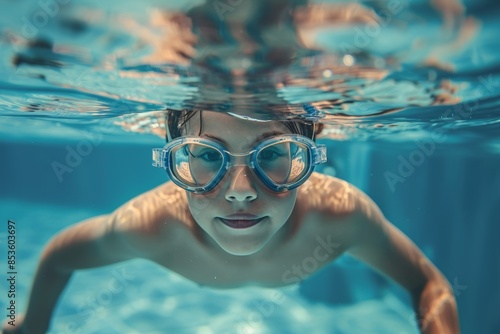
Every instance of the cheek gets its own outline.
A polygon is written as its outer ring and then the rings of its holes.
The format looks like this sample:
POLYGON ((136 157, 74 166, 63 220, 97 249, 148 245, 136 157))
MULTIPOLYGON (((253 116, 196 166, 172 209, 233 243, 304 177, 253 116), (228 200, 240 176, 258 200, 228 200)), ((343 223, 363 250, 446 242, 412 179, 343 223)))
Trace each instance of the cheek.
POLYGON ((279 194, 274 193, 271 195, 266 197, 265 201, 267 206, 276 212, 281 212, 284 214, 293 208, 295 204, 296 198, 296 191, 295 190, 282 193, 277 193, 279 194))
POLYGON ((204 211, 206 213, 212 206, 213 208, 213 201, 208 196, 204 195, 197 195, 192 193, 188 193, 187 195, 189 207, 191 213, 194 217, 198 217, 203 216, 204 211))
POLYGON ((190 192, 186 191, 188 202, 192 216, 200 218, 206 217, 217 212, 220 208, 224 207, 224 203, 226 202, 225 198, 222 192, 216 189, 208 193, 202 194, 197 194, 190 192))

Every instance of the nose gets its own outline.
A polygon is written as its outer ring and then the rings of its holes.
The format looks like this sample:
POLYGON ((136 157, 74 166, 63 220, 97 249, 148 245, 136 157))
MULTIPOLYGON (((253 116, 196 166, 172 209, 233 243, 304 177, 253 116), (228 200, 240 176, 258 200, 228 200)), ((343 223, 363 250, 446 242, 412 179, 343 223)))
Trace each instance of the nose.
POLYGON ((257 194, 256 190, 252 181, 251 174, 252 172, 248 166, 232 166, 228 172, 229 174, 229 185, 226 192, 225 197, 228 201, 233 202, 242 202, 247 201, 249 202, 254 200, 257 198, 257 194))

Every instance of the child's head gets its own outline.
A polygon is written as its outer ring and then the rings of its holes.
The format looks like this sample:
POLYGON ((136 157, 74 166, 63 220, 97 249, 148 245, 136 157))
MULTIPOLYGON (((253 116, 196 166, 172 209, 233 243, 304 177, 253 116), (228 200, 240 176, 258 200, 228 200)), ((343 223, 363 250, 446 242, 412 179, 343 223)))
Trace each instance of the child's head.
MULTIPOLYGON (((172 141, 181 136, 187 136, 195 140, 190 144, 186 144, 174 154, 182 156, 177 163, 177 175, 188 183, 199 184, 219 173, 220 178, 210 190, 202 193, 186 191, 190 210, 193 217, 202 229, 226 252, 236 255, 247 255, 257 252, 267 244, 276 233, 292 217, 297 191, 296 187, 286 191, 274 191, 268 183, 279 182, 277 178, 268 182, 256 170, 249 167, 249 156, 244 156, 265 140, 271 141, 283 135, 297 134, 313 138, 314 127, 312 123, 307 124, 294 121, 269 121, 263 122, 236 117, 223 113, 208 111, 169 112, 167 125, 172 141), (224 154, 217 154, 225 150, 233 155, 234 164, 224 172, 220 172, 224 154), (208 151, 204 145, 206 140, 221 149, 208 151)), ((310 166, 305 166, 309 163, 302 147, 286 141, 280 145, 273 146, 259 156, 259 165, 263 174, 286 174, 286 180, 293 179, 295 170, 304 170, 310 166)), ((308 145, 315 144, 311 141, 308 145)))

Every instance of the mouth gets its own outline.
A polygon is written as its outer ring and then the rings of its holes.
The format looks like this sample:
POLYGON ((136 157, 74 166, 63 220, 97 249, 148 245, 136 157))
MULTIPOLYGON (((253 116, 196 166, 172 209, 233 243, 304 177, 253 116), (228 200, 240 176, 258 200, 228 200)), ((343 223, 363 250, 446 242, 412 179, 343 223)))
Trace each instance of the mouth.
POLYGON ((256 219, 228 219, 220 218, 219 216, 219 220, 227 226, 236 229, 243 229, 251 227, 256 225, 262 221, 265 217, 260 218, 256 219))

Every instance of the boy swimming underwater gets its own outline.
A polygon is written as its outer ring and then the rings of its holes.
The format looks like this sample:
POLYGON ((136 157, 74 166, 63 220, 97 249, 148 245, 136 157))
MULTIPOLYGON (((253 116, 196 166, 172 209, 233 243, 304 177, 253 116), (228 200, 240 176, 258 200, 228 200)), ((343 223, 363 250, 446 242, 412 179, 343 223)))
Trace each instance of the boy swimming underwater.
POLYGON ((108 215, 91 218, 61 232, 52 239, 43 252, 35 277, 25 318, 14 328, 6 324, 2 333, 45 333, 49 328, 52 312, 61 293, 75 270, 96 267, 137 258, 146 258, 199 284, 216 288, 232 288, 248 285, 278 287, 296 283, 301 275, 292 275, 288 269, 314 253, 323 260, 316 271, 346 252, 350 253, 398 282, 412 295, 422 333, 459 333, 456 305, 452 290, 444 277, 405 235, 386 220, 378 208, 365 194, 346 182, 330 176, 313 173, 313 166, 325 161, 325 148, 314 143, 315 125, 289 121, 258 122, 210 111, 185 111, 181 113, 168 112, 168 127, 169 141, 165 147, 152 151, 156 166, 165 168, 172 180, 133 199, 108 215), (331 251, 318 250, 318 237, 325 241, 331 251))

